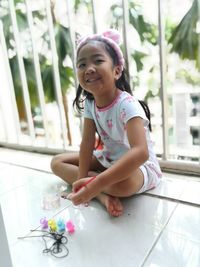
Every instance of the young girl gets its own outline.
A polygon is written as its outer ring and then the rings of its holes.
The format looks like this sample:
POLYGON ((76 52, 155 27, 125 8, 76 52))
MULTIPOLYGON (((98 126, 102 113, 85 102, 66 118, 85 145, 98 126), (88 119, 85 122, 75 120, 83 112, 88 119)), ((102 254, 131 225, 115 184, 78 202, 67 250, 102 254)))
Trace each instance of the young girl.
POLYGON ((72 184, 72 192, 70 198, 75 205, 87 202, 96 197, 106 208, 109 214, 113 216, 118 216, 122 214, 123 208, 120 198, 132 196, 134 194, 138 194, 157 186, 162 175, 158 162, 152 148, 152 144, 149 133, 150 121, 149 111, 143 102, 139 102, 131 93, 130 87, 125 77, 124 66, 124 60, 121 49, 118 44, 120 36, 116 30, 110 30, 100 34, 96 34, 87 36, 80 41, 77 48, 77 73, 79 85, 74 103, 80 111, 81 105, 84 101, 84 121, 83 134, 79 153, 67 153, 55 156, 52 160, 51 165, 52 171, 68 183, 72 184), (95 138, 97 132, 103 144, 103 150, 95 150, 95 138))

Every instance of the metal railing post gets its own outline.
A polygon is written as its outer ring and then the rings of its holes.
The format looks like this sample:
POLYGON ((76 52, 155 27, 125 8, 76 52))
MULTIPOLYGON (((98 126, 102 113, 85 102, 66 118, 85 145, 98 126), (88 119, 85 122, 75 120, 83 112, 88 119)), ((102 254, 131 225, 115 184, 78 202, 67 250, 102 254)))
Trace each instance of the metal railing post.
POLYGON ((91 0, 92 9, 93 23, 93 33, 97 33, 98 29, 97 28, 96 15, 95 0, 91 0))
POLYGON ((53 72, 55 87, 55 89, 59 111, 61 123, 61 127, 63 138, 63 142, 64 148, 67 148, 67 136, 66 121, 64 112, 64 108, 62 99, 62 95, 60 79, 58 64, 58 58, 55 40, 54 28, 53 23, 52 17, 51 13, 50 2, 49 0, 45 0, 46 13, 47 17, 48 27, 50 38, 50 45, 52 53, 53 68, 53 72))
POLYGON ((127 26, 129 22, 129 14, 128 1, 126 0, 122 0, 123 17, 123 35, 124 51, 125 65, 126 67, 127 77, 130 84, 130 80, 129 65, 129 59, 128 50, 127 33, 127 26))
POLYGON ((165 41, 164 32, 164 17, 162 13, 163 8, 162 10, 161 4, 162 6, 163 2, 164 1, 158 0, 158 19, 159 39, 159 49, 160 69, 160 94, 162 109, 162 118, 163 126, 162 130, 163 136, 162 134, 163 146, 163 152, 162 159, 167 161, 168 157, 168 123, 167 118, 168 120, 167 111, 167 96, 165 78, 166 80, 166 71, 165 56, 164 45, 165 41))
POLYGON ((31 37, 33 53, 34 67, 36 79, 37 88, 39 100, 41 111, 43 122, 45 137, 45 145, 48 146, 48 126, 46 113, 45 108, 45 98, 43 88, 42 80, 41 75, 41 71, 40 67, 39 58, 38 54, 36 41, 34 37, 34 25, 33 21, 32 12, 30 9, 30 3, 28 3, 28 0, 25 0, 26 8, 27 12, 27 16, 29 27, 31 37))
POLYGON ((5 64, 7 75, 9 87, 9 91, 12 104, 12 112, 14 120, 14 126, 16 135, 17 143, 19 143, 19 137, 21 133, 20 127, 20 123, 16 101, 14 87, 11 70, 10 68, 9 61, 8 52, 5 38, 3 28, 2 22, 0 20, 0 41, 2 46, 4 57, 3 57, 5 64))
POLYGON ((31 138, 31 143, 33 144, 35 140, 35 132, 34 127, 31 110, 31 106, 30 99, 27 82, 26 74, 24 65, 22 52, 19 35, 19 31, 18 29, 16 16, 14 2, 13 0, 9 0, 9 6, 11 18, 13 29, 14 38, 16 43, 17 56, 19 67, 20 76, 22 84, 22 88, 25 106, 25 108, 28 124, 29 133, 31 138))

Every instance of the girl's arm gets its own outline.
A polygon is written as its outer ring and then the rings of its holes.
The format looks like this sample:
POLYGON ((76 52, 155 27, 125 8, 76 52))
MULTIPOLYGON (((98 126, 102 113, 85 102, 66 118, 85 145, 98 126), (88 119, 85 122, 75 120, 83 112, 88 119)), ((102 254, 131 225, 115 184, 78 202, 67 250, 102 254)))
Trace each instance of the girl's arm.
POLYGON ((95 143, 95 130, 96 128, 93 120, 85 118, 84 120, 83 131, 82 139, 80 147, 79 160, 79 168, 78 179, 89 176, 88 175, 88 172, 89 170, 92 157, 95 143))
POLYGON ((98 179, 101 187, 103 188, 126 179, 148 159, 149 157, 145 131, 143 124, 143 120, 139 117, 136 117, 129 120, 126 125, 127 129, 127 134, 129 142, 131 149, 126 153, 113 165, 102 173, 98 175, 98 179))
MULTIPOLYGON (((145 131, 142 119, 138 117, 130 119, 127 123, 127 134, 131 149, 125 154, 113 165, 98 175, 91 183, 87 184, 87 190, 81 190, 72 196, 72 200, 76 205, 88 201, 99 194, 105 188, 111 185, 121 181, 130 177, 132 173, 142 165, 149 157, 148 153, 148 149, 146 139, 145 131)), ((76 181, 74 186, 78 188, 90 178, 86 178, 81 181, 76 181)))

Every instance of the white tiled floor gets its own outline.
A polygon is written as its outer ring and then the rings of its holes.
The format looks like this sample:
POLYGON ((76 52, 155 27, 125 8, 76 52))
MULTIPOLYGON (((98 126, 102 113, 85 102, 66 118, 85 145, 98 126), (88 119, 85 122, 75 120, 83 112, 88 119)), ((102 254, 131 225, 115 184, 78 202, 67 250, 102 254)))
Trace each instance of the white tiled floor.
POLYGON ((174 175, 165 173, 162 182, 159 187, 146 193, 123 200, 124 208, 124 215, 118 218, 111 218, 98 202, 92 201, 88 207, 75 207, 67 200, 62 199, 59 208, 45 211, 42 207, 42 200, 45 193, 60 192, 68 186, 60 179, 51 173, 49 166, 51 156, 11 150, 0 148, 0 201, 3 213, 12 260, 14 267, 68 266, 73 267, 137 267, 142 266, 147 267, 200 267, 200 261, 200 178, 174 175), (47 219, 54 217, 56 219, 63 218, 66 222, 69 218, 74 222, 76 229, 75 233, 71 235, 67 234, 69 255, 64 258, 56 258, 48 254, 43 254, 44 244, 42 239, 37 237, 20 240, 16 237, 24 236, 30 234, 30 230, 38 228, 40 224, 40 219, 46 216, 47 219))

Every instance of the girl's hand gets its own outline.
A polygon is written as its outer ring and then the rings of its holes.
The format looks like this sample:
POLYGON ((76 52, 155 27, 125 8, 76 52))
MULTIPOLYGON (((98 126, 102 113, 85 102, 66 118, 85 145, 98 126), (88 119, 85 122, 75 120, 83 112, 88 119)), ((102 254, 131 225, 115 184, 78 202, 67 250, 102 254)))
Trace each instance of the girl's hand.
POLYGON ((89 202, 89 201, 100 193, 100 190, 97 183, 96 178, 85 186, 83 185, 88 182, 87 181, 91 179, 91 177, 86 177, 88 178, 84 178, 80 179, 73 183, 72 188, 72 192, 69 197, 75 206, 76 205, 77 205, 89 202))

